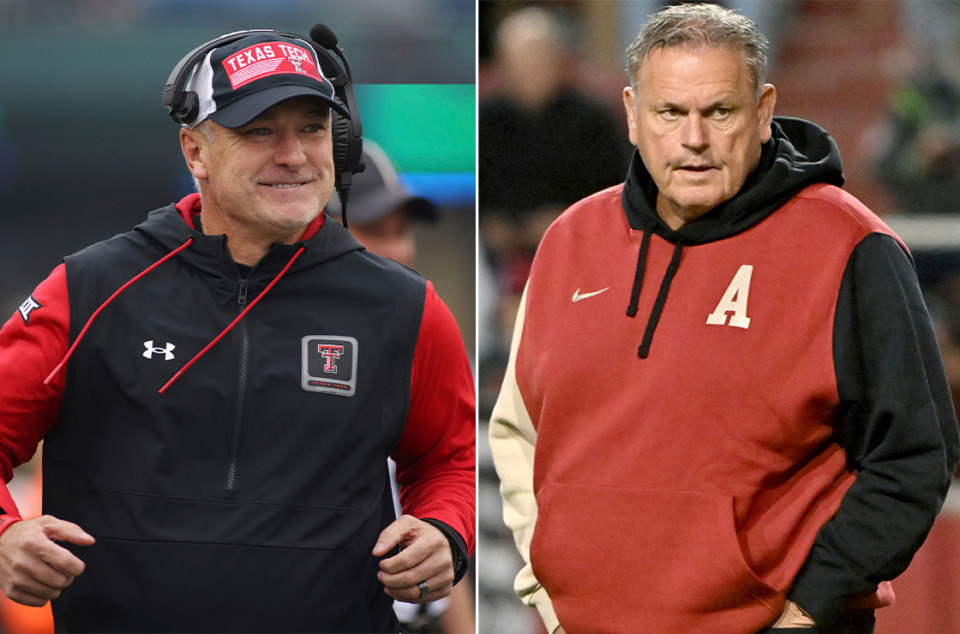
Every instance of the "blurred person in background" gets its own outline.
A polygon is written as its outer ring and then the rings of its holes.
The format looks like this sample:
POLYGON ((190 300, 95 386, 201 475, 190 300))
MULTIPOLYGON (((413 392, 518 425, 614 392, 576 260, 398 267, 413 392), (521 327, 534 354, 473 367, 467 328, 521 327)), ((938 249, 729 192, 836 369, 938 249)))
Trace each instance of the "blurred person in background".
POLYGON ((628 163, 629 148, 622 135, 622 126, 610 108, 582 92, 577 83, 577 58, 570 31, 556 13, 539 7, 526 7, 508 16, 496 31, 495 66, 499 81, 497 93, 479 104, 479 192, 485 236, 497 261, 515 255, 530 258, 546 226, 568 205, 594 191, 621 181, 628 163))
MULTIPOLYGON (((411 194, 403 185, 391 160, 379 145, 369 139, 364 139, 362 155, 365 169, 354 176, 348 208, 348 224, 351 233, 365 248, 376 254, 396 261, 410 268, 415 268, 417 247, 415 223, 436 223, 440 218, 440 211, 430 199, 411 194)), ((404 629, 412 634, 468 634, 475 631, 475 600, 470 579, 463 579, 454 587, 449 596, 431 603, 418 605, 396 601, 394 607, 404 629)), ((342 208, 339 200, 333 197, 326 207, 327 213, 342 223, 342 208)), ((398 491, 394 487, 394 501, 399 510, 398 491)), ((390 460, 391 474, 395 473, 395 463, 390 460)))
POLYGON ((322 71, 316 45, 298 37, 271 31, 225 35, 194 63, 185 88, 179 137, 183 156, 200 192, 153 212, 136 228, 70 256, 45 279, 0 330, 0 465, 4 481, 44 443, 44 516, 23 520, 5 485, 0 488, 0 586, 9 598, 31 606, 52 602, 57 629, 67 631, 265 631, 398 632, 393 600, 424 603, 445 597, 464 574, 473 547, 475 516, 475 439, 473 382, 459 327, 428 281, 395 263, 368 252, 336 222, 325 222, 323 208, 333 192, 339 143, 332 118, 352 116, 322 71), (404 515, 395 517, 386 458, 395 459, 404 515))
POLYGON ((888 101, 886 120, 880 124, 873 152, 874 171, 878 179, 893 195, 901 212, 913 214, 955 214, 960 212, 960 4, 953 2, 903 2, 901 9, 909 40, 889 59, 895 82, 888 101))
POLYGON ((766 81, 765 39, 750 20, 714 4, 690 4, 667 8, 650 18, 628 50, 629 86, 622 91, 631 141, 637 148, 625 183, 577 202, 550 226, 541 243, 519 308, 506 376, 490 422, 490 441, 504 503, 504 518, 526 563, 513 586, 522 600, 538 609, 549 632, 872 632, 876 609, 893 603, 891 580, 903 571, 925 539, 944 500, 960 451, 956 418, 936 341, 910 255, 891 229, 843 189, 842 163, 833 139, 813 122, 773 116, 777 90, 766 81))

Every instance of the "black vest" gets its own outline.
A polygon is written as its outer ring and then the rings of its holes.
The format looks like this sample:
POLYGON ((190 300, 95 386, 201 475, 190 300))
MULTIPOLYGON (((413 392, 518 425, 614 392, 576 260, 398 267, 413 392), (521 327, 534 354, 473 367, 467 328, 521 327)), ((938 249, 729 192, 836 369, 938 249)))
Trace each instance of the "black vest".
POLYGON ((86 571, 52 604, 59 631, 280 631, 397 632, 391 601, 376 578, 379 563, 370 553, 382 528, 394 518, 386 462, 402 434, 408 410, 412 360, 424 304, 425 282, 416 273, 364 251, 338 223, 326 222, 316 236, 298 245, 276 245, 243 283, 221 237, 204 236, 188 227, 171 206, 157 211, 133 230, 66 258, 72 340, 101 303, 120 286, 192 236, 196 242, 121 293, 95 320, 68 365, 66 390, 60 420, 46 440, 44 455, 44 512, 75 522, 97 538, 95 546, 73 549, 86 563, 86 571), (307 248, 252 311, 162 394, 157 391, 191 358, 214 339, 273 279, 302 244, 307 248))

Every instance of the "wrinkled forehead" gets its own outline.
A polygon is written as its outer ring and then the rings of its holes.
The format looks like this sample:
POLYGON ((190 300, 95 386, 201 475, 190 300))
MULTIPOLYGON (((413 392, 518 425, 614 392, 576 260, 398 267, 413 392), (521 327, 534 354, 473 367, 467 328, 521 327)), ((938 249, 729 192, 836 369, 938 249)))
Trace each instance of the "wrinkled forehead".
POLYGON ((755 72, 749 63, 746 53, 738 46, 722 44, 718 45, 699 42, 687 42, 679 44, 655 46, 640 60, 635 73, 630 79, 632 86, 638 90, 642 89, 643 81, 667 82, 685 84, 691 82, 698 84, 711 82, 728 84, 737 88, 744 87, 755 94, 759 93, 755 72))

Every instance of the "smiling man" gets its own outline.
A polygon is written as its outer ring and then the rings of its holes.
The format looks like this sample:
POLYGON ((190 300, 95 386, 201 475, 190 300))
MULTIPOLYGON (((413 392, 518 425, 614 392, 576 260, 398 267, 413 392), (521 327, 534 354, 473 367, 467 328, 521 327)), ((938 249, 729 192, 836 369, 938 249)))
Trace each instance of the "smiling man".
POLYGON ((958 457, 958 428, 934 336, 906 247, 877 217, 845 191, 837 147, 826 132, 808 121, 773 117, 777 91, 765 81, 765 40, 750 20, 713 4, 684 4, 653 14, 628 51, 629 84, 623 94, 631 141, 637 146, 625 183, 598 193, 570 207, 547 231, 537 253, 519 310, 507 372, 490 424, 491 447, 501 482, 505 519, 527 564, 516 577, 515 590, 529 604, 538 608, 550 632, 871 632, 875 610, 893 602, 892 579, 903 571, 925 538, 943 501, 958 457))
POLYGON ((310 97, 295 97, 273 106, 243 126, 232 128, 221 126, 209 119, 200 124, 200 130, 181 129, 181 146, 189 169, 198 182, 204 213, 199 214, 204 233, 228 235, 228 247, 235 262, 249 266, 255 265, 275 242, 286 243, 300 238, 307 225, 319 215, 324 201, 328 200, 333 192, 333 162, 330 106, 310 97))
POLYGON ((43 517, 22 520, 5 486, 0 486, 0 588, 15 602, 40 606, 51 600, 59 631, 399 632, 393 600, 422 603, 444 598, 463 575, 475 540, 475 404, 471 371, 457 324, 428 281, 406 268, 364 250, 338 222, 327 222, 322 210, 334 190, 337 147, 332 111, 351 117, 322 71, 314 45, 285 33, 260 32, 228 37, 197 62, 185 90, 196 98, 196 109, 180 130, 181 150, 199 191, 152 213, 138 227, 65 258, 0 331, 0 467, 5 483, 44 438, 43 517), (395 460, 403 515, 394 515, 387 460, 395 460))

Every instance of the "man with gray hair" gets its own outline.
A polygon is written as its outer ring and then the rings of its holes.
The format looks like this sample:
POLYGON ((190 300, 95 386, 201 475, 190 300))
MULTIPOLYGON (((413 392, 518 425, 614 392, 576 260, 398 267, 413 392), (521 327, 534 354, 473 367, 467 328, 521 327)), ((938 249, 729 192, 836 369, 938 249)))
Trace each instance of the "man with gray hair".
POLYGON ((840 157, 831 136, 811 122, 773 116, 777 90, 765 81, 765 40, 750 20, 716 5, 681 5, 654 14, 628 49, 630 84, 623 92, 631 142, 637 147, 626 181, 574 204, 549 228, 537 252, 518 315, 505 381, 491 418, 490 437, 504 500, 504 516, 526 561, 514 587, 526 602, 538 608, 550 632, 729 632, 788 631, 871 632, 875 609, 893 602, 892 579, 902 572, 923 542, 944 500, 958 456, 958 427, 932 328, 907 249, 884 223, 844 190, 840 157))

